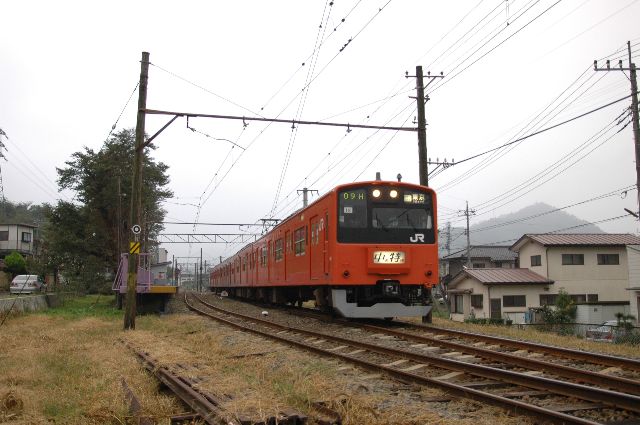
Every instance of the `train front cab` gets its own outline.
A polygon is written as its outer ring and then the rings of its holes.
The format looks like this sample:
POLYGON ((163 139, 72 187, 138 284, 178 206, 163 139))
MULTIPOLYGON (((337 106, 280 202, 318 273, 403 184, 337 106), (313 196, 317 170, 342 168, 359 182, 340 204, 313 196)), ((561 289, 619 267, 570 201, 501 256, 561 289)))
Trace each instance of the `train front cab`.
POLYGON ((331 256, 337 260, 332 269, 331 305, 341 316, 353 318, 383 318, 417 316, 427 317, 431 310, 430 290, 438 281, 438 261, 436 219, 436 199, 433 190, 421 186, 391 182, 371 182, 338 187, 336 194, 336 243, 331 256))

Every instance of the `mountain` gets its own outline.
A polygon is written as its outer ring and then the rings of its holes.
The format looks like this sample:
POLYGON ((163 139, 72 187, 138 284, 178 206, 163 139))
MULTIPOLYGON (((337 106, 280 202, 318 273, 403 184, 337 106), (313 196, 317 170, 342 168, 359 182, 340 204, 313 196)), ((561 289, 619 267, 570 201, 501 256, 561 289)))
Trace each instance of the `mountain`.
MULTIPOLYGON (((561 233, 604 233, 600 228, 564 211, 555 211, 556 208, 544 203, 536 203, 513 213, 507 214, 474 224, 470 227, 471 245, 511 245, 525 233, 545 233, 557 231, 561 233)), ((464 228, 451 226, 450 231, 450 253, 466 247, 466 237, 464 228)), ((446 255, 447 223, 440 223, 439 237, 440 251, 446 255)))

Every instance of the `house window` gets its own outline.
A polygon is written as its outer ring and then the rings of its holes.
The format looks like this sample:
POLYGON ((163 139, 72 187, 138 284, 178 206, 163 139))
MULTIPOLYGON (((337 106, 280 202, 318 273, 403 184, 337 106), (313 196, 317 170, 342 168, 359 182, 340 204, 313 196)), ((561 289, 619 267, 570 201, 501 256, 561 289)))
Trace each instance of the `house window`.
POLYGON ((471 305, 473 308, 477 308, 482 309, 483 307, 483 295, 481 294, 477 294, 475 295, 471 295, 471 305))
POLYGON ((485 268, 485 264, 483 263, 473 263, 472 269, 473 268, 475 269, 480 268, 485 268))
POLYGON ((503 296, 503 306, 506 307, 525 307, 526 305, 526 296, 524 295, 505 295, 507 296, 503 296))
POLYGON ((540 304, 541 306, 550 305, 555 305, 556 300, 557 296, 556 294, 541 294, 540 297, 540 304))
POLYGON ((22 232, 22 236, 21 241, 24 242, 30 243, 32 240, 32 234, 28 232, 22 232))
POLYGON ((452 298, 452 313, 463 314, 463 295, 459 294, 461 295, 454 295, 452 298))
POLYGON ((9 239, 9 232, 7 231, 0 231, 0 241, 8 241, 9 239))
POLYGON ((583 303, 587 301, 587 299, 586 294, 579 294, 575 295, 570 295, 570 299, 571 298, 573 302, 578 303, 583 303))
POLYGON ((294 233, 294 248, 296 256, 300 256, 305 254, 306 234, 306 230, 305 226, 295 230, 294 233))
POLYGON ((541 255, 534 255, 530 257, 531 259, 531 266, 541 266, 541 255))
POLYGON ((598 265, 619 265, 619 254, 597 254, 597 261, 598 265))
POLYGON ((584 265, 584 254, 562 254, 562 265, 584 265))
POLYGON ((598 302, 598 294, 587 294, 587 302, 598 302))
POLYGON ((283 258, 283 248, 284 242, 282 238, 275 241, 275 261, 277 262, 282 260, 283 258))

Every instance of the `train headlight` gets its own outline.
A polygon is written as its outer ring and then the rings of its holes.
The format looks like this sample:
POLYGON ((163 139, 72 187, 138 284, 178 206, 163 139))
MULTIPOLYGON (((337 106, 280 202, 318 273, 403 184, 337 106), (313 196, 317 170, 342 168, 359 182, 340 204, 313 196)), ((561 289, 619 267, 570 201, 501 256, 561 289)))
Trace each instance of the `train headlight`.
POLYGON ((379 198, 381 195, 381 191, 378 189, 374 189, 372 192, 373 197, 375 198, 379 198))
POLYGON ((391 190, 389 194, 391 198, 393 198, 394 199, 398 197, 398 191, 396 190, 391 190))

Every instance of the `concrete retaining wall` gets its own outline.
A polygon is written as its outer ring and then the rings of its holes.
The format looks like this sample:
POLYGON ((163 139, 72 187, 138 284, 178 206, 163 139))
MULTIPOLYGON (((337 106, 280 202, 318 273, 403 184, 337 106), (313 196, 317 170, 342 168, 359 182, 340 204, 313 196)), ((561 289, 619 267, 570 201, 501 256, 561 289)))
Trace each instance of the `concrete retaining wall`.
POLYGON ((17 297, 5 298, 0 299, 0 312, 4 313, 13 307, 13 312, 37 311, 46 309, 51 305, 55 305, 57 298, 57 294, 44 294, 42 295, 21 295, 17 297))

